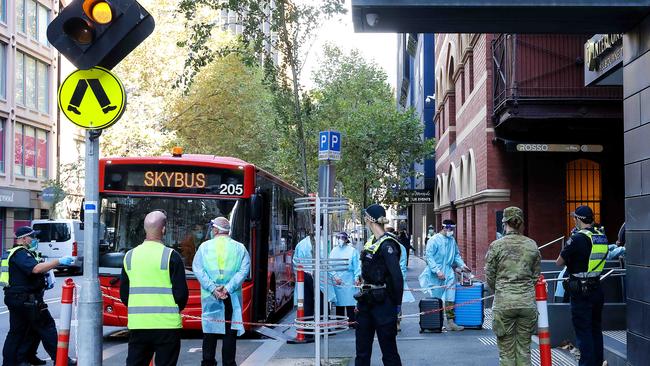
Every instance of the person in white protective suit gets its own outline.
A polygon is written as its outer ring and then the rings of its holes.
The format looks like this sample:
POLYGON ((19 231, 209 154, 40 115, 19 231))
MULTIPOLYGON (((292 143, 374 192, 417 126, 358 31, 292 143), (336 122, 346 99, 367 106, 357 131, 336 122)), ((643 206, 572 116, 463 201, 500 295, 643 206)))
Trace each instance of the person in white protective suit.
POLYGON ((443 299, 446 308, 447 324, 447 329, 453 331, 460 331, 465 328, 455 324, 455 314, 453 309, 455 297, 455 287, 456 279, 454 271, 454 267, 466 272, 471 272, 461 257, 454 235, 455 224, 453 220, 443 220, 443 230, 436 234, 427 242, 425 254, 425 259, 427 265, 419 277, 419 283, 422 288, 429 288, 424 292, 433 297, 443 299))
POLYGON ((336 299, 335 303, 337 315, 342 316, 347 312, 347 316, 350 322, 355 322, 355 316, 354 310, 357 301, 353 296, 359 291, 355 286, 360 285, 361 267, 359 257, 359 252, 351 245, 347 233, 342 232, 336 235, 336 242, 329 255, 329 259, 348 259, 348 264, 347 269, 343 271, 332 271, 330 275, 332 281, 336 299))
POLYGON ((217 366, 215 357, 217 341, 223 334, 222 359, 223 365, 234 366, 236 353, 236 337, 244 334, 244 327, 242 323, 242 284, 249 274, 250 270, 250 257, 244 245, 230 238, 230 222, 224 217, 219 217, 211 221, 213 238, 201 244, 193 260, 192 268, 201 286, 202 328, 204 334, 202 348, 203 356, 201 366, 217 366))

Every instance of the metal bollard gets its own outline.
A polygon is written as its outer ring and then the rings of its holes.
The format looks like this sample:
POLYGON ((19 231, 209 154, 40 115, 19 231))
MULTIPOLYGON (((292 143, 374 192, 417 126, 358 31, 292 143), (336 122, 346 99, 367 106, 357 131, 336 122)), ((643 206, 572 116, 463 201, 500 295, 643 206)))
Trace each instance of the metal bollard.
MULTIPOLYGON (((299 319, 304 318, 304 271, 302 266, 298 266, 296 273, 296 282, 297 304, 297 310, 296 317, 299 319)), ((299 332, 298 328, 296 338, 293 342, 292 340, 291 343, 305 343, 305 335, 299 332)))
POLYGON ((74 282, 71 278, 67 278, 62 287, 62 292, 59 329, 58 334, 58 338, 56 358, 56 365, 61 366, 67 366, 68 364, 69 344, 73 297, 75 286, 74 282))
POLYGON ((538 319, 538 333, 540 352, 540 366, 552 366, 552 358, 550 341, 550 337, 547 304, 547 289, 546 282, 543 275, 540 275, 535 286, 537 309, 539 314, 538 319))

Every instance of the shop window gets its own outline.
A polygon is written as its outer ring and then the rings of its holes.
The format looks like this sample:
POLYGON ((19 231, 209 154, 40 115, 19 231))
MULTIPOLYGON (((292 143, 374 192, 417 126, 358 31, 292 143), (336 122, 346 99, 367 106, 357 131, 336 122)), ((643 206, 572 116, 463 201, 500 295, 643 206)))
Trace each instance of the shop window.
POLYGON ((16 230, 21 227, 26 226, 31 226, 31 221, 33 217, 32 214, 32 210, 30 209, 14 209, 14 230, 16 230))
POLYGON ((7 19, 7 7, 6 9, 7 4, 6 0, 1 0, 0 3, 0 22, 5 23, 6 23, 7 19))
POLYGON ((600 223, 602 186, 601 185, 601 171, 600 164, 590 160, 584 159, 580 159, 569 162, 566 169, 566 199, 567 235, 574 229, 574 220, 570 215, 578 206, 585 205, 591 207, 594 213, 596 223, 600 223))
POLYGON ((47 178, 48 156, 47 152, 48 148, 47 132, 21 123, 16 123, 14 135, 15 149, 14 156, 15 174, 30 177, 47 178))

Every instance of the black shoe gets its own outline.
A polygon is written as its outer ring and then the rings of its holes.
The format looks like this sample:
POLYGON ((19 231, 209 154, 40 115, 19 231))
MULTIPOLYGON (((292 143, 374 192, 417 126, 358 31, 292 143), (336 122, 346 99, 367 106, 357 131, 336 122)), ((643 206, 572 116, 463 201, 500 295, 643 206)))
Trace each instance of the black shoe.
POLYGON ((32 365, 46 365, 46 361, 39 358, 35 355, 32 358, 28 359, 28 361, 27 362, 32 365))
POLYGON ((78 115, 81 115, 80 111, 78 110, 76 106, 70 105, 67 108, 67 110, 72 112, 78 115))
POLYGON ((114 110, 118 108, 116 106, 112 106, 110 105, 108 106, 107 106, 103 108, 102 109, 103 113, 105 114, 109 113, 109 112, 114 110))

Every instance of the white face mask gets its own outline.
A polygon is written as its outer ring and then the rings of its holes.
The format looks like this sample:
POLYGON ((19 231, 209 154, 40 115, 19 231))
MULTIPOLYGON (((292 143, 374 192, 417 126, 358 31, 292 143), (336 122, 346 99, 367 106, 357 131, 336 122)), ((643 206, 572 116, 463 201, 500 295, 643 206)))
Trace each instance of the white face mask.
POLYGON ((429 229, 428 232, 429 235, 433 235, 434 234, 434 230, 433 229, 429 229))
POLYGON ((340 247, 344 245, 345 244, 344 240, 340 239, 337 239, 336 243, 338 247, 339 246, 340 247))
POLYGON ((447 231, 446 234, 446 236, 450 238, 453 237, 454 233, 453 231, 447 231))

